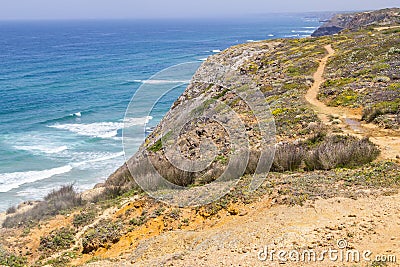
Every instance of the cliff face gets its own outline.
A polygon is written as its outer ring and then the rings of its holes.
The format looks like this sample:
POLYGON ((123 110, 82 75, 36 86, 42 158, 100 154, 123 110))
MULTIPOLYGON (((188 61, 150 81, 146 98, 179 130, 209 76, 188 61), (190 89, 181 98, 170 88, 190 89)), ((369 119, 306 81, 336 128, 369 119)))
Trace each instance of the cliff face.
MULTIPOLYGON (((198 70, 186 90, 136 153, 127 163, 110 176, 106 183, 107 186, 135 186, 138 181, 153 181, 154 174, 152 167, 168 181, 180 186, 187 186, 208 184, 225 175, 227 179, 240 177, 240 175, 266 172, 271 166, 275 140, 284 141, 312 135, 314 130, 313 125, 318 123, 318 119, 313 110, 307 106, 303 96, 312 83, 312 74, 318 66, 317 59, 322 58, 326 52, 323 47, 324 39, 317 46, 311 39, 295 40, 288 39, 245 44, 232 47, 208 59, 198 70), (210 149, 201 146, 208 143, 214 144, 215 153, 208 157, 210 164, 200 171, 192 171, 191 162, 202 162, 206 151, 212 151, 213 144, 210 149), (178 153, 182 156, 178 161, 172 162, 167 146, 179 149, 178 153), (179 124, 184 126, 177 136, 170 134, 169 129, 179 128, 179 124), (188 114, 184 122, 180 114, 188 114), (191 103, 195 103, 195 107, 187 108, 191 103), (180 161, 188 164, 179 165, 180 161), (258 107, 265 109, 260 111, 258 107), (161 145, 166 143, 167 147, 161 145)), ((292 166, 283 167, 273 164, 272 170, 289 170, 292 166)))
POLYGON ((336 15, 327 22, 325 23, 312 34, 313 37, 316 37, 330 35, 338 33, 346 29, 353 31, 357 30, 363 27, 372 25, 379 26, 383 26, 396 24, 400 24, 400 8, 392 8, 390 9, 386 9, 374 11, 357 13, 347 14, 340 14, 336 15))
MULTIPOLYGON (((339 70, 330 76, 338 75, 339 82, 333 81, 323 86, 321 97, 326 98, 335 105, 357 102, 353 107, 374 110, 375 103, 371 99, 382 99, 383 94, 397 99, 397 93, 391 89, 391 79, 396 79, 398 64, 395 34, 375 31, 373 39, 363 27, 367 25, 373 25, 377 27, 397 27, 400 23, 399 8, 368 12, 338 15, 315 32, 313 36, 328 35, 346 29, 350 30, 343 39, 334 40, 327 38, 306 38, 298 40, 278 40, 238 45, 211 57, 199 68, 188 87, 133 157, 123 166, 110 176, 106 183, 107 186, 117 186, 136 187, 138 179, 155 182, 150 176, 154 176, 154 170, 169 182, 183 187, 207 184, 215 180, 223 174, 230 160, 235 157, 234 151, 242 153, 240 146, 233 147, 229 138, 230 134, 221 122, 233 123, 228 128, 240 127, 248 139, 248 162, 242 167, 238 155, 236 164, 243 172, 235 170, 233 173, 245 174, 254 173, 262 152, 275 150, 270 146, 274 142, 275 124, 277 141, 292 141, 296 139, 306 138, 314 134, 313 125, 321 123, 317 116, 304 99, 304 94, 313 82, 312 74, 317 70, 318 62, 326 53, 324 45, 337 42, 340 49, 352 55, 344 65, 342 61, 348 57, 347 53, 337 55, 337 62, 327 68, 332 68, 336 65, 353 66, 354 70, 361 68, 360 73, 357 77, 347 77, 339 70), (243 97, 249 96, 260 91, 269 107, 265 111, 263 120, 269 124, 270 133, 264 141, 253 109, 243 97), (204 151, 208 152, 209 165, 200 171, 195 165, 205 157, 204 151), (225 116, 231 111, 243 122, 236 124, 225 116), (380 90, 363 90, 359 89, 361 83, 369 83, 368 87, 375 86, 380 90), (366 55, 358 55, 357 46, 362 47, 366 55), (208 148, 203 146, 204 142, 214 143, 208 148), (384 64, 378 62, 378 58, 386 58, 384 64), (180 128, 180 134, 174 133, 175 128, 180 128), (206 110, 218 110, 217 114, 206 110), (214 118, 222 114, 218 121, 214 118)), ((271 170, 280 171, 284 168, 275 162, 271 170)), ((393 104, 393 108, 384 110, 382 114, 392 113, 397 104, 393 104)), ((380 119, 392 123, 393 119, 388 117, 380 119)), ((348 69, 346 73, 355 75, 354 71, 348 69)), ((245 137, 241 136, 238 142, 242 142, 245 137)))
MULTIPOLYGON (((266 89, 273 90, 267 84, 256 81, 253 76, 261 63, 254 63, 254 59, 266 59, 265 55, 272 54, 280 45, 279 41, 238 46, 211 57, 198 69, 184 93, 178 99, 160 123, 148 137, 137 153, 122 167, 107 180, 107 184, 116 185, 126 184, 126 180, 132 181, 130 173, 140 185, 146 184, 146 191, 154 189, 159 183, 161 177, 178 186, 200 185, 207 184, 217 179, 228 182, 247 173, 254 173, 257 168, 257 162, 264 157, 266 163, 263 172, 267 172, 272 162, 275 136, 275 127, 271 112, 265 102, 265 97, 262 91, 266 89)), ((160 182, 162 187, 169 187, 166 183, 160 182)))

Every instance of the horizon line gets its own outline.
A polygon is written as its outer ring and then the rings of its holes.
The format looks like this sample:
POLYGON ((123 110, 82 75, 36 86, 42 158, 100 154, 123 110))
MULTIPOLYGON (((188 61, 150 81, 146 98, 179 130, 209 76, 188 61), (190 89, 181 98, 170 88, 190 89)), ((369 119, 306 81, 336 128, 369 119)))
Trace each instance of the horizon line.
POLYGON ((215 20, 247 18, 256 16, 257 19, 262 16, 271 15, 310 14, 333 13, 331 14, 344 13, 361 12, 372 11, 376 9, 368 9, 366 10, 335 10, 313 11, 282 11, 270 12, 254 14, 249 14, 237 15, 233 14, 221 17, 216 15, 207 16, 177 17, 143 17, 139 18, 129 17, 116 17, 92 18, 88 17, 84 18, 27 18, 8 18, 4 19, 0 18, 0 22, 26 22, 65 21, 65 22, 70 21, 140 21, 172 20, 190 20, 211 19, 215 20))

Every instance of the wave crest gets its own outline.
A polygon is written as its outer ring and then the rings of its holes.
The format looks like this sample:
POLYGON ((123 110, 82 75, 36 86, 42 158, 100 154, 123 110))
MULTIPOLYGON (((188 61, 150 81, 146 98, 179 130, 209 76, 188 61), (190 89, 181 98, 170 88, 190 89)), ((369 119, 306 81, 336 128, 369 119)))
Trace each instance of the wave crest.
POLYGON ((72 171, 72 165, 67 165, 61 167, 49 169, 38 171, 16 172, 12 173, 6 173, 0 174, 0 192, 7 192, 20 186, 27 183, 31 183, 36 181, 45 179, 50 178, 56 175, 63 174, 72 171))
POLYGON ((62 152, 69 149, 68 148, 67 146, 62 146, 56 147, 39 145, 35 145, 33 146, 14 146, 15 149, 28 151, 31 152, 39 152, 49 154, 54 154, 62 152))
POLYGON ((97 138, 112 138, 118 136, 118 131, 124 127, 129 127, 137 125, 145 125, 152 119, 151 115, 146 117, 138 118, 132 118, 131 120, 123 122, 102 122, 86 124, 81 124, 77 123, 73 124, 54 124, 47 127, 54 128, 60 130, 64 130, 69 131, 75 133, 79 135, 92 137, 97 138))

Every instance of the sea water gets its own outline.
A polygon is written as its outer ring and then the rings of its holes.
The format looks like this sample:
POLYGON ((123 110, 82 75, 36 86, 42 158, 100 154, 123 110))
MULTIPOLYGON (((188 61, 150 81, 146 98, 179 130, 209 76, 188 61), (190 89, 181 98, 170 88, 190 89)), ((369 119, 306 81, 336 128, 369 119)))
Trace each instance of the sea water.
MULTIPOLYGON (((301 14, 272 14, 247 18, 203 20, 141 20, 119 21, 0 21, 0 211, 26 200, 40 199, 53 189, 65 184, 73 183, 78 190, 88 189, 103 181, 124 162, 124 155, 121 141, 124 113, 135 91, 144 83, 161 84, 163 80, 148 80, 151 76, 168 67, 185 62, 204 61, 207 57, 233 45, 260 40, 285 37, 296 38, 309 36, 319 24, 318 19, 301 14)), ((160 101, 151 116, 140 116, 129 122, 142 128, 146 123, 155 126, 186 87, 181 85, 160 101)), ((138 134, 135 144, 139 148, 144 135, 138 134)), ((154 103, 141 103, 148 106, 154 103)))

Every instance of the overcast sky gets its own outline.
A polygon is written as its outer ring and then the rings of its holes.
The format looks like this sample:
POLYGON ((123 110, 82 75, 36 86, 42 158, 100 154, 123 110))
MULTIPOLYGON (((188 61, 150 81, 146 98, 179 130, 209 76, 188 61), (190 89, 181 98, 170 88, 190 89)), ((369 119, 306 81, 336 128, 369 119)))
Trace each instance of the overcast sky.
POLYGON ((274 1, 268 0, 0 0, 0 20, 21 19, 27 20, 32 19, 102 19, 129 18, 136 19, 145 18, 163 18, 218 17, 229 17, 253 14, 259 14, 273 12, 329 11, 341 11, 379 9, 379 8, 400 6, 400 0, 284 0, 278 0, 274 1))

